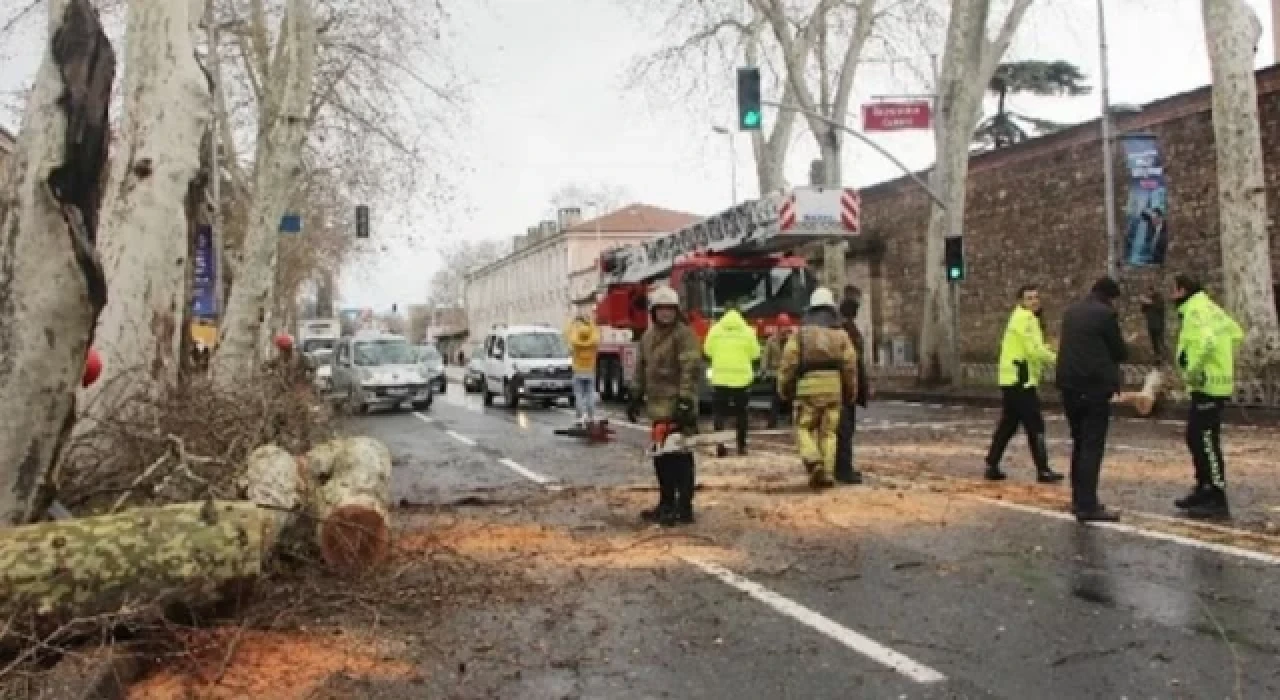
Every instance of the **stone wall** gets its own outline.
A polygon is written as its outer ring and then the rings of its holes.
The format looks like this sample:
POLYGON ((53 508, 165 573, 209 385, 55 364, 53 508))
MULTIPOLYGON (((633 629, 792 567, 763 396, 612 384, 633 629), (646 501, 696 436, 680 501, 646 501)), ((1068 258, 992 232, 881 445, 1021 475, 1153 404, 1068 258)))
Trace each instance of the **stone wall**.
MULTIPOLYGON (((960 286, 960 352, 965 363, 994 363, 1001 333, 1018 288, 1029 281, 1040 285, 1045 303, 1046 335, 1056 339, 1063 306, 1086 292, 1093 280, 1106 272, 1106 246, 1100 128, 1097 121, 971 159, 965 230, 967 278, 960 286)), ((1125 332, 1135 341, 1139 361, 1146 359, 1149 346, 1135 296, 1149 285, 1156 283, 1167 298, 1171 276, 1185 270, 1201 276, 1211 293, 1221 298, 1221 256, 1219 251, 1215 159, 1209 89, 1204 88, 1149 104, 1140 113, 1118 116, 1116 132, 1152 132, 1158 137, 1168 179, 1170 247, 1164 269, 1122 269, 1120 280, 1128 295, 1121 304, 1125 332)), ((922 314, 924 238, 930 201, 917 185, 904 178, 862 190, 864 233, 880 240, 882 253, 871 260, 871 317, 879 363, 889 363, 891 346, 915 345, 922 314)), ((1273 269, 1280 270, 1280 142, 1280 65, 1258 71, 1260 103, 1270 213, 1273 269)), ((1117 207, 1122 211, 1127 198, 1128 178, 1121 149, 1116 147, 1117 207)))

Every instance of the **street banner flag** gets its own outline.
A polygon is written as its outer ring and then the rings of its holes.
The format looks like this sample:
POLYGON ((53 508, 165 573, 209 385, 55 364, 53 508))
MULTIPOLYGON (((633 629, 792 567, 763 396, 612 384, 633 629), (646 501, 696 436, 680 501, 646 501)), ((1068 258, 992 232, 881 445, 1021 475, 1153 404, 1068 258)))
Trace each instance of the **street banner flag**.
POLYGON ((208 225, 201 225, 196 228, 193 259, 191 313, 198 318, 215 318, 218 312, 218 304, 216 283, 218 271, 217 267, 218 261, 214 248, 213 229, 208 225))
POLYGON ((1148 134, 1124 134, 1121 139, 1129 175, 1129 194, 1126 209, 1126 222, 1123 260, 1129 267, 1160 266, 1164 264, 1169 242, 1168 214, 1168 195, 1165 171, 1156 135, 1148 134))

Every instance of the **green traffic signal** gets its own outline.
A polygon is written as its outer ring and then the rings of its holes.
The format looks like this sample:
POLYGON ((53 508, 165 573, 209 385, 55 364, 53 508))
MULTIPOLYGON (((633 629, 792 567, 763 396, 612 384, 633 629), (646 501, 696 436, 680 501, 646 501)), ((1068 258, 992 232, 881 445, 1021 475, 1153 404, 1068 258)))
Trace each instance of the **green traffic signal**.
POLYGON ((762 116, 761 79, 760 70, 754 67, 738 68, 737 75, 737 101, 740 130, 759 130, 762 126, 762 116))
POLYGON ((951 267, 948 271, 948 275, 950 280, 959 280, 962 275, 960 268, 956 267, 951 267))

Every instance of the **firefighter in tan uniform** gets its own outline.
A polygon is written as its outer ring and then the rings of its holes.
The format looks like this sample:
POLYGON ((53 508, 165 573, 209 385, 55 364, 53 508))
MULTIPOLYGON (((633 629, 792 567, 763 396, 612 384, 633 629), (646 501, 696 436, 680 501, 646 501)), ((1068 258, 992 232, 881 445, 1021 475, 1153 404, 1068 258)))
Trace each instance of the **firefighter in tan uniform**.
POLYGON ((652 458, 659 485, 660 499, 657 506, 640 514, 644 520, 668 526, 694 523, 693 498, 696 481, 694 456, 691 449, 683 444, 682 437, 696 434, 698 373, 701 365, 701 352, 699 340, 681 316, 677 292, 667 286, 659 286, 651 292, 649 301, 652 322, 640 341, 627 416, 634 422, 643 407, 651 423, 652 458))
POLYGON ((794 420, 798 450, 810 477, 810 485, 815 488, 827 488, 834 485, 833 476, 837 453, 837 435, 842 405, 854 402, 857 392, 857 355, 849 336, 843 331, 833 295, 829 289, 819 287, 811 296, 808 310, 801 327, 787 342, 778 372, 778 385, 781 399, 794 401, 794 420))

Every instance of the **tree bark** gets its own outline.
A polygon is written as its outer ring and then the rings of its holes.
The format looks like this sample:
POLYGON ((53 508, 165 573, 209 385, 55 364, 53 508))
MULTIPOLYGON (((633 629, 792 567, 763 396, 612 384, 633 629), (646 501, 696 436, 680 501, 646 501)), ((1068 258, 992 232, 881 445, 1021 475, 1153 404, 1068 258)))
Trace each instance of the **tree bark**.
POLYGON ((295 457, 280 447, 273 445, 265 445, 254 450, 247 458, 245 478, 247 500, 273 514, 277 533, 284 533, 295 523, 297 514, 303 508, 305 495, 309 479, 304 460, 295 457))
POLYGON ((1014 0, 994 39, 986 37, 991 0, 953 0, 937 93, 934 124, 936 163, 930 179, 931 188, 946 205, 944 209, 935 202, 931 207, 924 262, 925 292, 919 344, 919 379, 927 384, 951 381, 958 377, 959 358, 953 350, 957 345, 951 322, 955 314, 943 263, 944 238, 963 234, 969 146, 982 112, 982 99, 998 65, 1033 0, 1014 0))
POLYGON ((55 463, 75 416, 75 391, 79 388, 95 322, 106 300, 106 285, 95 247, 102 172, 108 156, 108 109, 116 58, 89 0, 51 0, 48 5, 50 38, 27 107, 13 163, 8 202, 0 226, 0 525, 24 522, 38 507, 47 471, 55 463))
POLYGON ((311 98, 316 47, 316 33, 310 0, 287 0, 275 58, 269 71, 262 72, 268 76, 258 132, 252 204, 249 226, 234 266, 235 277, 220 330, 219 343, 211 365, 214 383, 229 388, 254 373, 270 331, 270 317, 273 310, 280 220, 299 180, 302 150, 307 130, 307 115, 311 98))
MULTIPOLYGON (((134 0, 128 4, 125 44, 127 58, 124 91, 124 118, 117 155, 112 165, 103 220, 101 246, 105 272, 113 294, 100 319, 97 346, 104 358, 104 374, 96 386, 157 394, 177 383, 182 356, 183 322, 188 304, 187 274, 189 266, 187 191, 200 172, 202 138, 209 125, 211 103, 208 82, 195 57, 195 41, 202 9, 199 0, 134 0), (131 375, 127 382, 110 381, 126 372, 131 375)), ((100 405, 110 410, 112 396, 100 405)))
POLYGON ((342 571, 363 571, 383 561, 389 552, 391 535, 388 507, 391 455, 383 444, 371 438, 358 437, 336 440, 319 446, 307 453, 306 464, 312 486, 309 509, 316 522, 316 533, 322 558, 331 568, 342 571))
POLYGON ((194 607, 217 602, 239 585, 251 582, 263 572, 263 563, 275 540, 274 521, 270 512, 245 502, 210 502, 135 509, 117 514, 0 529, 0 615, 15 622, 8 632, 45 636, 69 621, 149 606, 158 611, 175 602, 194 607))
POLYGON ((1206 38, 1213 77, 1212 112, 1215 136, 1221 249, 1227 308, 1247 330, 1239 360, 1242 366, 1255 370, 1280 364, 1280 324, 1277 319, 1269 241, 1266 193, 1254 60, 1263 29, 1258 18, 1245 0, 1204 0, 1202 4, 1206 38))

